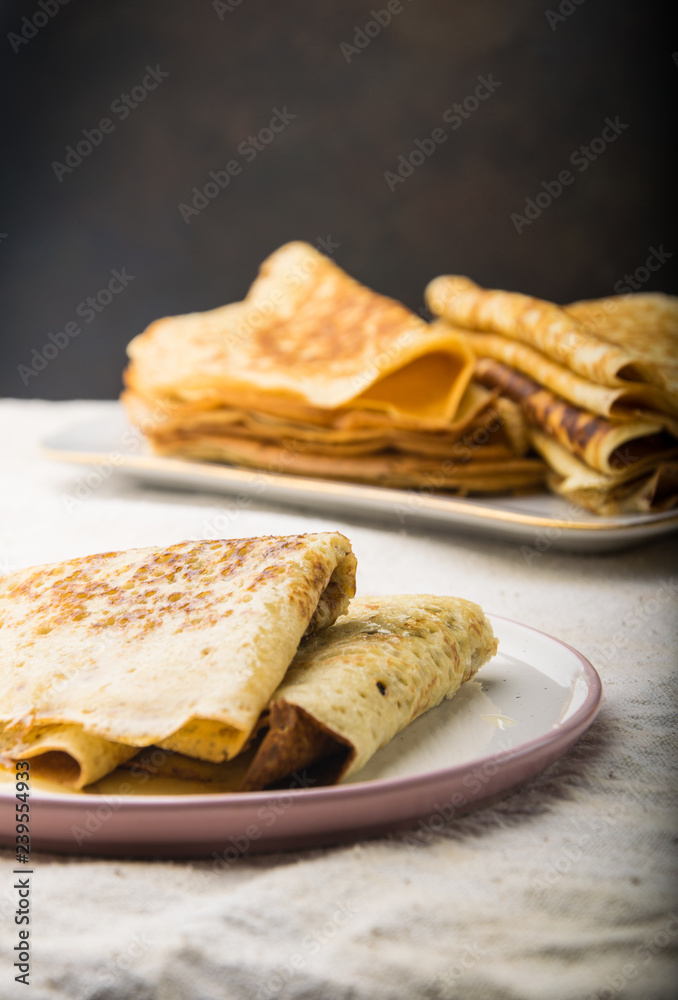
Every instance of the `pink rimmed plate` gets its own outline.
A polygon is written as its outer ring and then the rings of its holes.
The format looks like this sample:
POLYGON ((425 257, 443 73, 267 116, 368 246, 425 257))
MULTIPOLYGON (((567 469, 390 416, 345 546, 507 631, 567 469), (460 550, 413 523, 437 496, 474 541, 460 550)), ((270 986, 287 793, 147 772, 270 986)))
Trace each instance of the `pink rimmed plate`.
MULTIPOLYGON (((567 644, 530 627, 496 616, 490 616, 500 646, 497 656, 451 700, 424 715, 382 749, 356 777, 336 787, 305 787, 303 774, 288 791, 178 795, 62 793, 33 788, 30 797, 30 834, 33 851, 136 857, 213 857, 215 865, 225 866, 250 853, 313 847, 380 835, 398 829, 413 829, 420 841, 432 835, 446 821, 504 797, 560 757, 592 723, 600 706, 603 686, 591 662, 567 644)), ((15 848, 15 821, 13 775, 0 786, 0 844, 15 848)))

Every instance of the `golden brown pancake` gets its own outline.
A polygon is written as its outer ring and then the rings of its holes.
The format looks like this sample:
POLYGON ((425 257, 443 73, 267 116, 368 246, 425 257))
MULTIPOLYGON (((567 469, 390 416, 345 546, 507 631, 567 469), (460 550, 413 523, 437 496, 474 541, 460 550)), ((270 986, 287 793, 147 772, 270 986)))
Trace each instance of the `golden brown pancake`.
POLYGON ((125 380, 132 390, 155 399, 175 400, 202 406, 215 403, 238 404, 259 408, 269 400, 286 399, 292 404, 330 410, 345 406, 424 417, 453 418, 472 373, 472 356, 462 341, 449 331, 431 332, 427 324, 403 305, 364 287, 308 244, 299 242, 283 245, 265 261, 245 300, 209 312, 159 319, 129 344, 130 363, 125 380))
POLYGON ((455 694, 496 652, 497 642, 480 606, 461 599, 434 595, 409 595, 358 599, 332 627, 302 643, 282 683, 272 697, 264 719, 268 729, 245 776, 244 789, 263 788, 314 764, 314 776, 323 783, 333 783, 360 770, 376 751, 423 713, 455 694))
POLYGON ((37 773, 42 759, 51 777, 60 772, 64 782, 81 788, 150 744, 216 763, 233 757, 245 744, 271 694, 284 675, 303 635, 329 626, 346 609, 355 589, 355 559, 348 541, 341 533, 330 533, 182 543, 168 547, 106 553, 10 573, 0 580, 0 748, 10 760, 32 758, 37 773))
POLYGON ((122 399, 132 423, 141 428, 155 454, 192 460, 232 464, 266 471, 407 488, 430 486, 432 477, 440 482, 435 488, 456 493, 516 491, 541 484, 546 471, 540 458, 523 459, 528 446, 527 428, 519 408, 471 380, 474 358, 464 338, 445 326, 432 327, 402 305, 364 287, 307 244, 291 242, 266 259, 245 300, 208 312, 158 320, 131 343, 122 399))
POLYGON ((487 385, 498 387, 521 406, 530 426, 543 430, 590 467, 606 474, 611 474, 632 463, 639 471, 649 463, 668 459, 678 454, 678 440, 665 430, 675 422, 656 413, 650 421, 631 417, 623 421, 614 422, 573 406, 543 388, 533 380, 509 367, 493 360, 485 358, 477 362, 475 375, 487 385))
POLYGON ((678 299, 656 293, 619 296, 562 306, 519 294, 480 288, 466 277, 442 276, 429 283, 426 294, 429 306, 461 335, 477 356, 474 378, 517 403, 526 419, 532 443, 551 469, 547 482, 550 488, 600 513, 662 510, 677 503, 673 471, 678 453, 678 299))
POLYGON ((469 279, 459 276, 440 276, 428 284, 425 295, 430 309, 456 328, 496 333, 527 344, 568 369, 600 385, 623 386, 625 381, 644 382, 665 386, 665 382, 657 366, 646 361, 636 349, 617 346, 596 336, 573 315, 554 303, 518 293, 481 288, 469 279))

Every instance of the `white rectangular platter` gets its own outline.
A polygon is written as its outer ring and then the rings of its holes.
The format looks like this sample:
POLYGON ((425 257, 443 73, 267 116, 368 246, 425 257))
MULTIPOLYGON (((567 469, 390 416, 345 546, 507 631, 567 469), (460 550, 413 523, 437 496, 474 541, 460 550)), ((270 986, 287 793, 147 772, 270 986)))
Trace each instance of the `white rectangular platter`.
POLYGON ((333 513, 394 526, 441 530, 513 541, 534 551, 535 556, 552 548, 574 551, 598 551, 619 549, 649 541, 678 529, 678 511, 600 517, 546 492, 517 496, 459 498, 426 490, 401 490, 258 471, 225 465, 156 456, 147 448, 139 431, 129 426, 121 408, 107 417, 58 432, 43 442, 43 454, 52 459, 93 466, 92 476, 97 476, 97 466, 108 476, 112 468, 143 482, 168 487, 223 494, 279 506, 310 509, 317 513, 333 513))

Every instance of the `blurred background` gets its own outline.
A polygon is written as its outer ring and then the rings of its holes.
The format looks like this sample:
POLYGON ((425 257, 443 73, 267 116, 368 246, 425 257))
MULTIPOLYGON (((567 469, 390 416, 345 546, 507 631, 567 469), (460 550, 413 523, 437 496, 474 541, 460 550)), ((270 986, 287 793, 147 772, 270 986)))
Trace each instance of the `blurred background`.
POLYGON ((2 309, 0 395, 49 398, 114 398, 120 390, 126 343, 157 316, 211 308, 244 296, 263 258, 289 239, 308 239, 365 284, 421 310, 425 283, 439 273, 465 273, 481 284, 531 293, 561 302, 637 289, 677 292, 678 246, 670 224, 676 205, 673 108, 678 81, 678 45, 668 24, 669 7, 633 2, 490 0, 299 1, 285 4, 237 0, 92 3, 32 0, 2 4, 2 206, 0 214, 2 309))

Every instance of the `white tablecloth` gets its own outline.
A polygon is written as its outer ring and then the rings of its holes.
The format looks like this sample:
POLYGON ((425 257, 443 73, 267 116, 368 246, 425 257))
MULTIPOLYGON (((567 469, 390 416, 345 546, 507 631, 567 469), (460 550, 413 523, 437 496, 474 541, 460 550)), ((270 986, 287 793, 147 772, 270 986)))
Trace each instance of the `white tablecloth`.
MULTIPOLYGON (((584 1000, 675 997, 678 930, 675 853, 671 851, 676 817, 675 755, 676 707, 674 668, 678 582, 675 539, 668 538, 625 552, 585 556, 548 550, 528 563, 517 545, 466 537, 370 527, 253 506, 230 514, 223 536, 338 529, 351 537, 359 562, 359 592, 434 592, 455 594, 480 602, 485 609, 537 627, 572 644, 592 660, 604 680, 605 704, 595 724, 573 749, 535 780, 496 806, 457 820, 415 849, 404 834, 333 848, 243 858, 219 872, 208 861, 145 862, 38 855, 34 856, 31 987, 13 983, 13 948, 18 943, 12 854, 1 852, 0 996, 49 1000, 119 999, 373 1000, 455 998, 466 1000, 584 1000)), ((111 403, 4 402, 0 403, 0 571, 94 552, 204 537, 205 527, 226 504, 226 498, 143 488, 115 472, 75 506, 68 502, 87 470, 40 458, 37 442, 49 432, 101 415, 111 403)))

